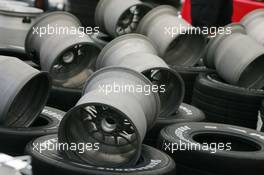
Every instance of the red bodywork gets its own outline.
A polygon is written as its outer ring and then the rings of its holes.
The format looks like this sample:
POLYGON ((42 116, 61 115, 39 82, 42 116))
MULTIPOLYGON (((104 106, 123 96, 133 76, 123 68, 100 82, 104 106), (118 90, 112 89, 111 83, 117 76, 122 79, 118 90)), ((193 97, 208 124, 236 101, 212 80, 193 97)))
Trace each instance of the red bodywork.
MULTIPOLYGON (((253 0, 234 0, 234 11, 233 16, 232 18, 233 22, 239 22, 243 16, 244 16, 250 12, 256 9, 263 8, 264 8, 264 2, 257 2, 253 0)), ((183 2, 182 14, 183 18, 189 22, 191 23, 192 22, 191 17, 191 6, 190 1, 192 0, 185 0, 184 4, 183 2)))

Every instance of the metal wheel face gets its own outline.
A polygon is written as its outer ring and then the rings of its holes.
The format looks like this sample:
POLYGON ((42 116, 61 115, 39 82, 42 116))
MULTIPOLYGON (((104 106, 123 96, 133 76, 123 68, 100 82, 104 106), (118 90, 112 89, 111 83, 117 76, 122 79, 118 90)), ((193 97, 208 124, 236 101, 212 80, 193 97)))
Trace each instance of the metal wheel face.
POLYGON ((43 12, 41 9, 34 8, 21 6, 9 5, 5 6, 1 6, 1 0, 0 3, 0 22, 1 20, 0 29, 1 34, 0 37, 0 41, 3 46, 8 49, 11 49, 12 51, 25 53, 24 46, 25 39, 28 31, 35 20, 35 18, 43 12))
POLYGON ((263 46, 258 43, 249 36, 244 34, 239 33, 235 33, 226 38, 221 42, 216 50, 215 57, 215 61, 216 69, 220 76, 227 82, 231 84, 248 88, 260 89, 263 88, 263 74, 260 72, 263 72, 263 67, 264 61, 263 63, 264 50, 263 46))
POLYGON ((175 71, 169 68, 169 66, 158 56, 147 53, 138 53, 134 53, 123 57, 119 62, 118 66, 130 68, 139 72, 146 76, 150 80, 157 90, 157 86, 158 88, 159 95, 161 102, 161 112, 162 116, 168 116, 174 113, 178 110, 179 105, 182 103, 184 94, 184 83, 180 75, 175 71))
POLYGON ((105 67, 114 65, 118 65, 123 59, 124 56, 135 53, 149 53, 154 55, 158 54, 156 49, 151 42, 146 36, 138 34, 127 34, 118 37, 109 43, 103 48, 98 57, 96 65, 96 69, 99 69, 105 67))
POLYGON ((172 65, 193 66, 201 59, 206 43, 205 39, 200 35, 191 35, 185 34, 187 35, 181 35, 173 40, 169 45, 165 52, 163 57, 167 64, 172 65))
POLYGON ((196 34, 197 32, 192 27, 192 26, 182 19, 177 17, 177 11, 174 7, 164 5, 159 7, 155 8, 145 15, 145 16, 141 21, 138 27, 138 32, 145 35, 149 37, 155 45, 159 53, 159 56, 163 58, 167 64, 172 66, 177 65, 192 66, 196 64, 200 59, 204 51, 206 44, 205 37, 201 34, 196 34), (165 29, 172 30, 173 28, 173 32, 165 32, 165 29), (176 32, 173 34, 171 33, 176 32))
POLYGON ((183 99, 184 89, 184 85, 183 81, 179 75, 175 71, 171 70, 168 66, 160 57, 156 56, 157 52, 146 51, 149 50, 153 50, 155 49, 147 38, 137 34, 129 34, 119 37, 108 44, 103 50, 100 54, 97 61, 97 69, 99 68, 113 66, 119 66, 129 68, 134 70, 145 75, 154 85, 162 86, 165 91, 160 94, 161 101, 162 105, 161 109, 163 116, 167 116, 176 112, 183 99), (118 49, 119 53, 115 51, 118 49))
MULTIPOLYGON (((215 61, 217 49, 221 43, 222 42, 226 39, 225 38, 230 36, 231 35, 221 34, 217 34, 216 37, 210 39, 210 40, 207 46, 206 50, 205 59, 204 57, 204 62, 207 67, 215 69, 215 61)), ((242 25, 237 23, 233 23, 226 26, 225 27, 225 28, 230 27, 232 28, 232 34, 239 33, 247 35, 245 27, 242 25)))
POLYGON ((58 86, 63 87, 76 88, 81 88, 90 75, 95 71, 95 65, 97 57, 99 53, 99 49, 91 45, 83 44, 77 44, 62 52, 54 62, 51 67, 50 72, 53 79, 53 83, 58 86))
POLYGON ((118 21, 116 27, 116 35, 118 36, 126 34, 135 32, 140 21, 151 9, 151 8, 147 6, 142 4, 143 5, 135 5, 126 10, 121 16, 118 21))
POLYGON ((83 114, 82 117, 86 117, 81 120, 85 123, 85 127, 93 138, 101 143, 103 143, 110 146, 121 146, 130 145, 136 141, 135 139, 136 132, 135 134, 135 129, 131 122, 123 116, 118 115, 114 110, 106 106, 102 105, 97 105, 99 106, 89 106, 84 109, 82 109, 83 114))
POLYGON ((46 13, 40 16, 31 27, 27 34, 25 42, 25 48, 26 52, 30 58, 35 58, 32 60, 38 63, 39 63, 39 59, 40 55, 39 54, 41 46, 41 44, 48 38, 53 36, 45 35, 39 38, 39 35, 34 34, 34 29, 40 27, 54 26, 61 27, 59 26, 68 27, 77 27, 81 26, 81 22, 78 19, 78 18, 69 13, 65 12, 58 11, 56 12, 46 13))
MULTIPOLYGON (((101 49, 96 45, 94 43, 90 37, 83 32, 79 32, 75 34, 71 33, 58 33, 51 35, 45 35, 41 37, 37 35, 33 35, 33 33, 29 32, 26 42, 28 47, 27 49, 27 53, 32 55, 37 58, 42 70, 49 72, 53 80, 53 83, 55 86, 67 88, 82 88, 82 86, 89 76, 93 73, 95 65, 95 61, 101 49)), ((34 26, 37 27, 50 26, 67 28, 69 31, 74 28, 77 31, 80 24, 79 20, 71 14, 63 12, 54 12, 42 16, 34 26)))
POLYGON ((5 108, 0 108, 1 116, 0 118, 3 125, 13 127, 26 127, 30 125, 40 113, 44 107, 46 103, 48 96, 50 88, 50 81, 49 77, 47 73, 42 73, 38 71, 26 64, 18 60, 11 57, 0 57, 1 64, 0 71, 4 78, 1 78, 2 85, 1 88, 4 92, 4 94, 0 94, 1 98, 1 106, 5 108), (13 70, 16 70, 16 74, 14 74, 13 70))
POLYGON ((176 9, 171 6, 165 5, 160 5, 150 11, 144 16, 140 22, 138 27, 137 32, 144 35, 147 35, 148 31, 150 30, 151 24, 155 19, 162 15, 167 15, 178 16, 178 13, 176 9))
POLYGON ((13 102, 8 111, 7 118, 6 116, 5 126, 10 126, 14 127, 19 126, 25 126, 29 125, 34 121, 35 117, 39 113, 39 109, 41 109, 45 102, 47 98, 41 100, 40 99, 46 96, 47 97, 48 95, 49 84, 44 84, 49 81, 47 75, 43 74, 32 78, 19 92, 16 96, 13 102))
POLYGON ((94 165, 105 165, 111 167, 111 165, 119 166, 119 164, 127 164, 133 157, 136 153, 138 148, 139 142, 138 144, 136 129, 130 121, 125 116, 118 112, 114 109, 108 106, 92 104, 76 110, 73 115, 74 115, 73 120, 69 123, 68 128, 66 123, 65 127, 69 129, 66 130, 69 142, 70 143, 99 143, 100 150, 96 151, 87 152, 82 155, 76 155, 83 160, 94 165))
POLYGON ((152 87, 152 83, 140 73, 128 68, 120 67, 110 67, 101 69, 93 74, 86 83, 83 94, 87 93, 95 89, 99 89, 101 87, 106 87, 108 86, 116 88, 120 88, 120 92, 116 94, 124 95, 128 95, 132 98, 137 99, 137 101, 142 107, 143 111, 144 111, 148 129, 150 129, 154 124, 160 112, 160 100, 158 94, 151 91, 147 96, 144 91, 136 91, 136 87, 152 87))
POLYGON ((250 63, 242 73, 238 82, 238 86, 239 85, 243 87, 246 87, 258 89, 264 89, 264 77, 263 73, 264 61, 264 54, 259 57, 255 59, 256 60, 251 63, 250 63))
POLYGON ((92 165, 107 167, 127 167, 135 165, 140 157, 141 147, 147 128, 145 116, 141 106, 139 105, 137 100, 129 95, 112 93, 107 95, 96 90, 87 93, 80 99, 76 106, 65 115, 61 123, 58 134, 60 144, 62 143, 92 144, 94 149, 85 150, 81 152, 68 150, 62 152, 70 159, 80 160, 92 165))
POLYGON ((183 100, 184 94, 184 84, 182 79, 178 74, 178 73, 168 68, 169 69, 163 68, 153 68, 153 69, 145 71, 143 73, 153 84, 158 86, 159 88, 159 95, 161 102, 161 111, 160 116, 169 116, 173 114, 177 111, 183 100))
POLYGON ((131 33, 135 31, 139 22, 147 12, 151 10, 151 6, 138 0, 100 0, 100 1, 97 6, 95 15, 95 19, 97 26, 99 26, 101 31, 109 34, 114 37, 116 37, 127 33, 131 33), (115 8, 118 6, 120 8, 115 8))

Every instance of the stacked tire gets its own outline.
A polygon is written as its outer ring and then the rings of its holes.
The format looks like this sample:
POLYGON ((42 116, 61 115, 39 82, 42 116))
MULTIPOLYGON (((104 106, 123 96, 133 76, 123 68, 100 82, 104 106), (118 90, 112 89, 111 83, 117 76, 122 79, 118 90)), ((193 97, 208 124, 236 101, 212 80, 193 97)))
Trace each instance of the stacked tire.
MULTIPOLYGON (((13 58, 0 58, 0 143, 0 152, 16 155, 22 155, 24 151, 32 157, 32 168, 34 175, 156 175, 262 175, 264 170, 264 134, 255 130, 259 118, 264 119, 264 83, 263 68, 264 48, 251 39, 241 25, 231 25, 234 30, 232 36, 217 36, 209 42, 206 55, 203 54, 208 40, 203 34, 190 34, 195 31, 186 21, 182 19, 176 9, 167 5, 154 8, 158 4, 172 4, 176 6, 176 0, 148 0, 144 3, 138 0, 67 0, 66 10, 77 16, 80 20, 66 12, 55 12, 42 15, 28 32, 25 43, 27 54, 35 64, 25 65, 13 58), (84 31, 72 35, 64 34, 59 36, 47 35, 43 37, 34 35, 33 28, 46 27, 65 27, 79 30, 81 23, 86 27, 100 26, 100 33, 86 35, 84 31), (186 35, 175 34, 171 36, 163 32, 168 27, 186 30, 186 35), (28 78, 40 74, 48 77, 27 83, 28 78), (50 92, 48 105, 68 111, 67 113, 45 106, 50 92), (47 72, 40 72, 32 68, 33 66, 47 72), (6 64, 13 60, 13 64, 6 64)), ((0 159, 0 174, 8 174, 1 171, 1 156, 0 159)))
POLYGON ((236 174, 243 175, 248 175, 250 174, 259 175, 263 174, 263 166, 264 158, 263 149, 264 147, 263 134, 255 130, 245 128, 231 125, 208 123, 184 123, 180 124, 172 125, 162 130, 159 139, 159 148, 171 156, 175 161, 177 166, 176 175, 232 175, 236 174))
POLYGON ((251 89, 234 86, 226 83, 216 74, 201 74, 197 79, 195 85, 193 99, 192 104, 197 107, 201 109, 205 112, 207 121, 219 123, 223 123, 237 125, 255 129, 257 124, 258 116, 258 112, 260 108, 262 100, 264 96, 264 91, 260 89, 251 89))
POLYGON ((176 66, 172 67, 179 73, 184 81, 185 87, 185 95, 183 103, 184 102, 188 104, 191 104, 193 93, 194 85, 197 77, 202 73, 207 73, 216 72, 212 69, 210 69, 204 66, 191 67, 187 67, 176 66))

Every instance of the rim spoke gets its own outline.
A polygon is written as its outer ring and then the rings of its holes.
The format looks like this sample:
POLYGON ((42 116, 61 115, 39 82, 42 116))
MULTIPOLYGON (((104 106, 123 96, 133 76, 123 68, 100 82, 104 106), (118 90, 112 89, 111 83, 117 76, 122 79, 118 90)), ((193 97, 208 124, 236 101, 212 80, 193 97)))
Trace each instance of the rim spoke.
POLYGON ((92 119, 93 120, 95 120, 97 117, 96 113, 97 115, 96 111, 93 111, 92 108, 87 108, 81 111, 84 112, 81 114, 85 115, 89 115, 92 119))
POLYGON ((129 138, 127 138, 124 134, 119 132, 117 135, 119 136, 117 137, 120 137, 124 139, 127 143, 131 144, 131 140, 130 142, 129 138))
POLYGON ((115 136, 114 137, 115 144, 119 144, 118 138, 119 137, 115 136))
MULTIPOLYGON (((88 133, 92 135, 93 135, 98 132, 98 130, 94 130, 90 132, 88 133)), ((97 128, 96 127, 96 129, 97 129, 97 128)))
POLYGON ((124 120, 121 125, 122 125, 121 129, 122 128, 121 130, 123 130, 127 132, 129 134, 133 134, 135 130, 134 129, 133 125, 126 119, 124 119, 124 120))
POLYGON ((129 26, 125 29, 125 33, 129 33, 133 31, 132 30, 131 26, 129 26))
POLYGON ((100 140, 105 143, 110 145, 114 144, 119 145, 127 144, 131 144, 132 135, 135 134, 135 130, 133 126, 129 120, 127 119, 121 118, 116 114, 109 109, 109 107, 101 105, 97 105, 99 106, 89 106, 80 110, 80 113, 83 117, 82 121, 84 121, 88 123, 86 125, 88 133, 95 138, 100 140), (107 120, 109 119, 113 119, 116 126, 114 127, 117 127, 112 130, 106 130, 102 122, 107 120))

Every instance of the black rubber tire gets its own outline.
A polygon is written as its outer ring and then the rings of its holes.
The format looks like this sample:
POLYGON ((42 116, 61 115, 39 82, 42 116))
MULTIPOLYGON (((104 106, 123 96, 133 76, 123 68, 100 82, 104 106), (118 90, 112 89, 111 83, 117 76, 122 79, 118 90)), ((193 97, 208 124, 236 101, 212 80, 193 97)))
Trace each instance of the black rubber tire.
POLYGON ((196 79, 199 75, 199 74, 204 73, 212 73, 216 71, 212 69, 209 69, 203 66, 193 67, 187 67, 177 66, 173 66, 173 69, 177 71, 181 76, 184 81, 185 85, 185 96, 183 102, 188 103, 186 104, 191 104, 193 93, 194 86, 196 79))
POLYGON ((57 143, 57 135, 51 135, 39 138, 27 145, 26 151, 32 158, 33 174, 40 175, 76 175, 147 175, 174 175, 175 169, 175 164, 172 158, 164 153, 154 148, 144 145, 143 144, 142 151, 141 162, 136 166, 132 168, 127 168, 123 169, 119 168, 110 168, 96 167, 85 164, 71 162, 70 160, 63 159, 57 150, 49 150, 41 151, 33 147, 33 143, 36 147, 37 145, 44 144, 48 142, 53 144, 57 143))
POLYGON ((14 156, 19 156, 24 154, 24 150, 26 146, 31 140, 41 136, 52 134, 56 134, 57 133, 60 122, 65 114, 65 112, 49 107, 45 107, 41 114, 40 115, 34 123, 28 128, 6 128, 0 127, 0 138, 1 142, 0 147, 0 152, 8 154, 14 156))
POLYGON ((212 122, 229 124, 241 126, 256 129, 258 118, 258 112, 261 105, 261 101, 264 97, 264 91, 255 89, 248 89, 227 84, 220 79, 216 74, 201 74, 197 79, 195 84, 193 97, 192 104, 202 110, 206 115, 207 121, 212 122))
POLYGON ((13 49, 11 49, 1 48, 1 45, 0 48, 0 55, 5 56, 9 56, 19 58, 19 59, 24 61, 25 60, 30 60, 25 52, 19 50, 13 49))
POLYGON ((81 97, 82 95, 82 90, 80 89, 73 89, 57 87, 53 86, 50 93, 49 99, 47 103, 47 105, 64 111, 67 111, 76 105, 76 104, 81 97))
POLYGON ((145 138, 144 143, 150 146, 156 147, 157 141, 157 139, 159 135, 161 130, 169 125, 173 124, 189 122, 201 122, 205 120, 205 115, 202 111, 195 107, 184 103, 179 107, 178 113, 174 115, 169 117, 159 117, 156 122, 152 129, 148 132, 145 138))
POLYGON ((185 123, 181 124, 172 125, 162 130, 159 139, 159 148, 171 156, 175 160, 176 164, 180 164, 188 167, 195 168, 214 173, 224 175, 232 175, 236 174, 243 175, 262 175, 264 170, 264 134, 255 130, 231 125, 208 123, 185 123), (191 144, 199 144, 198 143, 219 144, 214 152, 207 148, 199 149, 199 147, 191 147, 191 144), (229 149, 227 143, 231 143, 231 150, 223 150, 224 147, 229 149), (224 144, 220 152, 220 143, 224 144), (176 145, 181 145, 181 149, 177 149, 176 145), (183 144, 187 145, 185 150, 183 144), (187 146, 189 143, 189 150, 187 146))
POLYGON ((204 171, 196 168, 192 168, 178 164, 177 163, 176 175, 219 175, 221 174, 217 174, 204 171))

